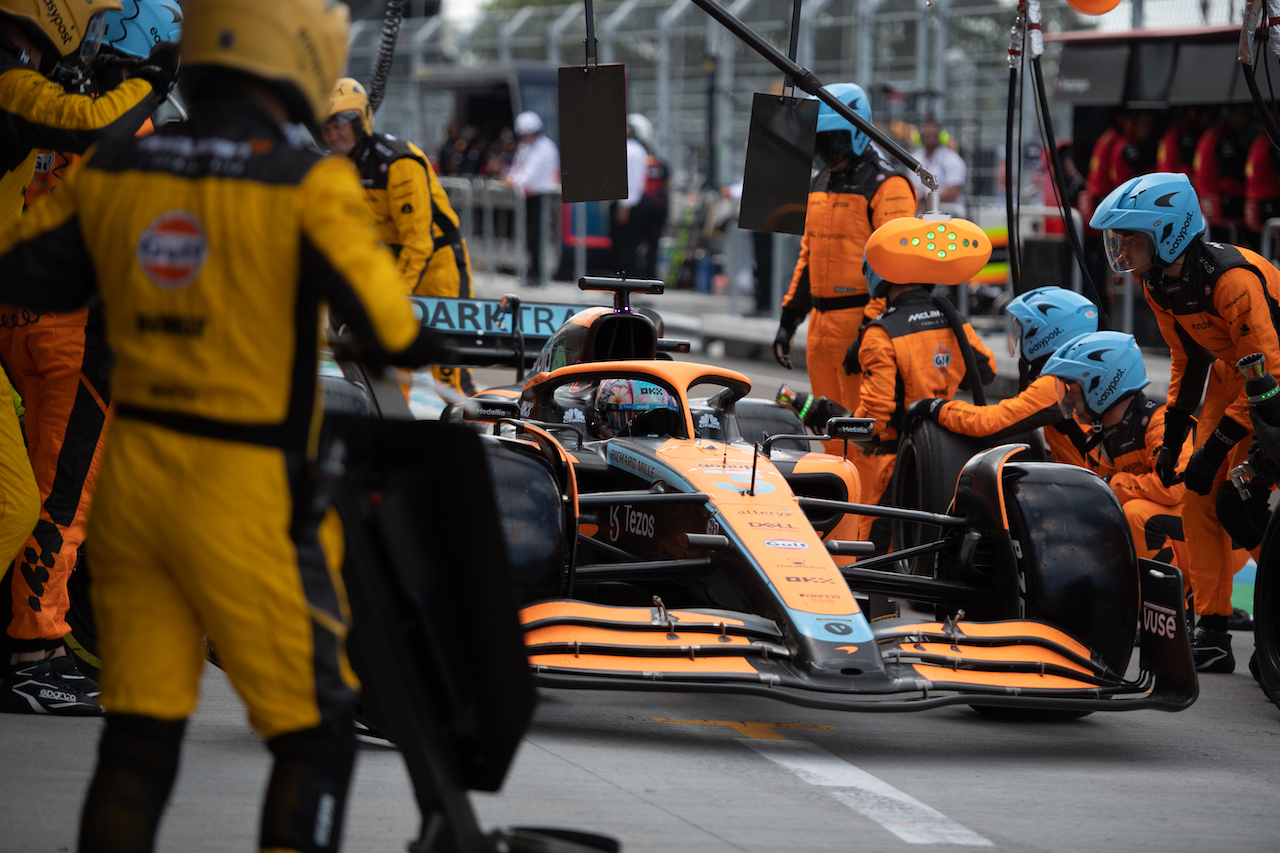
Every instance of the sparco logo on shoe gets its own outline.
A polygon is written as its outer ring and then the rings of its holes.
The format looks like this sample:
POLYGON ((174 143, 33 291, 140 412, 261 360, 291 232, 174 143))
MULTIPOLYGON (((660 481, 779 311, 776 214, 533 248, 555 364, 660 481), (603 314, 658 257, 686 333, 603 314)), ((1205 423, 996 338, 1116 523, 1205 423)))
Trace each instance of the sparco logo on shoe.
POLYGON ((58 4, 52 0, 44 0, 44 4, 50 24, 57 28, 59 36, 64 45, 69 44, 72 40, 72 36, 68 29, 59 9, 58 4))
POLYGON ((39 697, 43 699, 49 699, 72 703, 76 703, 79 701, 75 695, 52 690, 46 688, 42 688, 39 693, 39 697))
POLYGON ((767 546, 774 549, 786 551, 798 551, 807 550, 809 545, 803 542, 797 540, 786 538, 770 538, 763 543, 767 546))

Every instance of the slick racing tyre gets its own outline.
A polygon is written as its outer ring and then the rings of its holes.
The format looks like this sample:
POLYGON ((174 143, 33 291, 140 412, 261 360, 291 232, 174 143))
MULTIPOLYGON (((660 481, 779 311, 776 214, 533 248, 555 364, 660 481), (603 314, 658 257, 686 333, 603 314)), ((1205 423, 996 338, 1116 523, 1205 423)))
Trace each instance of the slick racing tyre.
POLYGON ((570 547, 567 536, 561 491, 549 461, 513 443, 486 440, 484 446, 495 494, 501 497, 497 505, 503 540, 506 544, 512 572, 522 603, 567 595, 565 587, 570 547))
POLYGON ((1257 670, 1255 676, 1269 699, 1280 708, 1280 513, 1273 514, 1262 541, 1258 563, 1254 603, 1254 638, 1256 653, 1255 661, 1257 670))
MULTIPOLYGON (((948 431, 933 421, 918 420, 901 440, 890 486, 890 506, 922 510, 935 513, 946 513, 953 500, 956 481, 963 467, 973 455, 990 446, 986 440, 959 435, 948 431)), ((895 520, 893 524, 893 550, 901 550, 934 541, 941 536, 941 528, 931 525, 895 520)), ((934 554, 897 563, 899 572, 933 577, 936 558, 934 554)))
MULTIPOLYGON (((742 440, 750 444, 761 443, 768 437, 774 435, 800 435, 807 431, 798 415, 791 409, 767 399, 743 398, 735 404, 736 417, 742 440)), ((805 452, 811 449, 807 441, 781 441, 773 446, 778 449, 805 452)))
MULTIPOLYGON (((1138 565, 1127 522, 1115 494, 1101 478, 1083 468, 1061 464, 1012 462, 1005 467, 1002 476, 1009 534, 1015 559, 1012 573, 998 579, 1001 585, 977 619, 992 620, 1031 619, 1058 627, 1094 651, 1118 679, 1123 677, 1131 659, 1140 599, 1138 565)), ((1088 711, 975 707, 980 714, 993 718, 1050 721, 1086 716, 1088 711)))

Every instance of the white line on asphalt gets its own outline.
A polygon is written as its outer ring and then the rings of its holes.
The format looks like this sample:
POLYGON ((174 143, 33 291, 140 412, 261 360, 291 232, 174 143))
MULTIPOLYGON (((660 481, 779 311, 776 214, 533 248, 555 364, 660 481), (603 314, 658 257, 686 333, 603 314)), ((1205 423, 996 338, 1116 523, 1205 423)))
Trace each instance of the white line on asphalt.
POLYGON ((809 742, 789 740, 768 740, 737 738, 740 742, 785 768, 812 785, 834 789, 829 792, 838 800, 911 844, 951 844, 973 846, 993 846, 991 841, 887 783, 809 742))

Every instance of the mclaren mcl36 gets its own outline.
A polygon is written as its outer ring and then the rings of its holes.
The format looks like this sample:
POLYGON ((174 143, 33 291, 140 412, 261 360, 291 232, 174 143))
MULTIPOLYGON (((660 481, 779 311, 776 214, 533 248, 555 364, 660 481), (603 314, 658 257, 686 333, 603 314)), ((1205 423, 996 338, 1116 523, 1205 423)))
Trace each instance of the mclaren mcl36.
POLYGON ((963 465, 948 513, 859 504, 859 484, 847 448, 870 431, 870 421, 843 418, 829 423, 825 446, 845 449, 840 455, 818 452, 793 414, 769 401, 749 399, 750 380, 731 369, 672 359, 652 319, 629 308, 628 293, 651 287, 644 283, 584 280, 582 287, 613 290, 616 306, 582 309, 545 340, 527 380, 473 397, 445 414, 484 430, 503 529, 523 599, 520 616, 530 666, 539 685, 563 688, 722 692, 761 695, 808 707, 895 712, 967 703, 987 715, 1061 719, 1100 710, 1185 709, 1199 691, 1186 628, 1181 574, 1172 566, 1136 559, 1123 511, 1107 484, 1087 469, 1032 460, 1018 443, 985 449, 963 465), (884 555, 854 536, 859 514, 913 522, 940 534, 911 548, 884 555), (646 389, 664 402, 627 423, 609 421, 601 393, 621 383, 646 389), (902 618, 893 601, 933 604, 935 620, 902 618), (907 574, 893 569, 927 554, 931 572, 907 574), (1130 668, 1138 630, 1139 666, 1130 668))

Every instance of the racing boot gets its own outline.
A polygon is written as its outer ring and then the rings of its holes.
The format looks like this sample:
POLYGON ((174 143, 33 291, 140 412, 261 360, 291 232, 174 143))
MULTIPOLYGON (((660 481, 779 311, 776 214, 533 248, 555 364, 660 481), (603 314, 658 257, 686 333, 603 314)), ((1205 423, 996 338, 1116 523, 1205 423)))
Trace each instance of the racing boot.
MULTIPOLYGON (((1213 630, 1214 626, 1207 627, 1202 624, 1195 630, 1192 646, 1193 657, 1197 671, 1212 673, 1232 673, 1235 668, 1235 660, 1231 647, 1231 635, 1225 630, 1213 630)), ((1202 623, 1205 617, 1201 617, 1202 623)))
POLYGON ((4 674, 3 684, 0 688, 0 711, 11 713, 27 713, 69 716, 99 716, 104 711, 87 691, 92 690, 96 696, 97 687, 92 680, 78 673, 69 655, 61 658, 22 662, 8 666, 4 674), (63 671, 75 672, 73 678, 64 677, 63 671), (70 661, 70 668, 65 661, 70 661))

